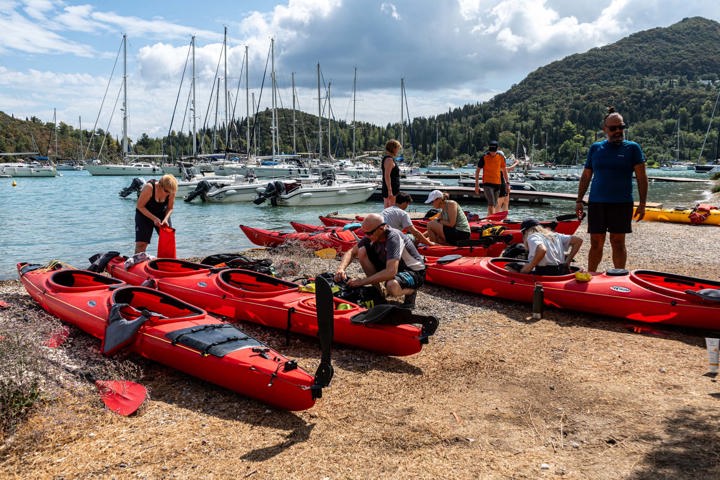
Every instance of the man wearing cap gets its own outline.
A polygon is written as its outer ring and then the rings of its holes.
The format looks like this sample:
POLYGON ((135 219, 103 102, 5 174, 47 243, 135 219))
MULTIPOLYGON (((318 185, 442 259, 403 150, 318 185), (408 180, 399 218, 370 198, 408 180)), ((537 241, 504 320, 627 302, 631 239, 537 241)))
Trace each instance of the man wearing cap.
POLYGON ((376 284, 384 282, 388 293, 393 296, 405 296, 403 305, 409 308, 414 308, 417 289, 423 285, 425 280, 425 266, 423 258, 418 252, 412 241, 398 230, 388 226, 380 214, 373 213, 366 216, 361 225, 364 235, 355 246, 344 254, 334 276, 335 281, 344 281, 348 279, 345 270, 356 256, 366 276, 366 278, 347 280, 348 286, 353 287, 376 284))
POLYGON ((434 242, 446 245, 458 245, 461 241, 470 239, 471 232, 468 220, 464 212, 459 206, 457 202, 448 199, 448 195, 439 190, 432 190, 424 203, 432 205, 434 209, 440 210, 439 218, 430 221, 427 225, 427 236, 434 242))
POLYGON ((488 151, 478 162, 475 174, 475 193, 479 195, 479 180, 481 171, 483 172, 482 179, 482 183, 485 197, 488 203, 488 215, 495 213, 503 181, 509 186, 509 180, 505 158, 503 154, 498 151, 499 143, 495 140, 489 142, 488 147, 488 151))
POLYGON ((607 138, 591 145, 578 188, 576 207, 578 217, 583 218, 583 199, 588 187, 591 187, 588 204, 588 230, 591 242, 588 258, 588 271, 596 271, 602 259, 606 236, 608 232, 612 253, 612 261, 615 268, 624 269, 627 261, 626 234, 631 233, 633 216, 639 221, 644 218, 648 187, 648 181, 645 165, 646 159, 639 144, 624 139, 624 131, 627 127, 622 116, 610 106, 601 126, 607 138), (633 175, 636 179, 639 198, 637 210, 633 214, 633 198, 632 183, 633 175))
POLYGON ((385 208, 382 213, 384 223, 395 229, 412 234, 417 242, 429 245, 436 244, 414 226, 410 217, 406 210, 409 205, 412 201, 411 195, 404 192, 398 192, 395 198, 395 205, 385 208))
POLYGON ((530 218, 521 222, 521 231, 523 235, 523 242, 528 252, 528 261, 524 264, 507 264, 511 269, 519 268, 520 273, 532 273, 538 275, 562 275, 570 273, 570 264, 579 250, 583 242, 581 237, 557 233, 542 226, 538 220, 530 218))

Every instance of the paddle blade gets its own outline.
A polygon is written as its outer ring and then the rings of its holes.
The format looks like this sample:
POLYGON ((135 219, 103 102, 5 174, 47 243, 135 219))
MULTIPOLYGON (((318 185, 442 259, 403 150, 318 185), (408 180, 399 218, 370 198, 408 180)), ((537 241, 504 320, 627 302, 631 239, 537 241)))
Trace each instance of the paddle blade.
POLYGON ((94 383, 98 389, 103 403, 112 411, 120 415, 127 416, 135 413, 147 398, 147 391, 144 386, 134 382, 129 381, 109 380, 98 380, 94 383))
POLYGON ((315 278, 316 305, 318 324, 318 334, 321 351, 321 362, 315 374, 315 381, 312 392, 314 398, 321 398, 322 388, 328 386, 332 378, 334 372, 331 363, 331 346, 333 338, 334 308, 333 294, 329 283, 322 275, 315 278))

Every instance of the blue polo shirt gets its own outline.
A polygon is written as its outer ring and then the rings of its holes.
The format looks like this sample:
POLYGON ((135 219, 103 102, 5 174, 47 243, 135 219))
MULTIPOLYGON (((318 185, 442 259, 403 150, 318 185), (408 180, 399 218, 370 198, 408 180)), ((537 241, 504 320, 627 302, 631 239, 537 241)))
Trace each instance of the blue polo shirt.
POLYGON ((635 142, 625 140, 620 144, 615 144, 605 140, 595 143, 590 147, 584 168, 592 169, 593 173, 589 197, 589 202, 600 203, 633 203, 632 186, 634 167, 639 164, 645 163, 646 159, 639 144, 635 142))

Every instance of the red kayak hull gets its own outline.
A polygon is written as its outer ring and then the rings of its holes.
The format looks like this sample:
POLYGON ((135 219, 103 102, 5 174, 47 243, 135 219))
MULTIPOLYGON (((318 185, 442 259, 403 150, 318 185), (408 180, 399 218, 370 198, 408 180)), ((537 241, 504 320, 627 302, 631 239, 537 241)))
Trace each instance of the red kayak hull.
MULTIPOLYGON (((479 221, 469 222, 472 230, 474 231, 470 238, 479 238, 478 230, 485 225, 501 226, 505 227, 504 235, 511 232, 514 236, 513 242, 522 242, 522 236, 520 232, 521 221, 499 220, 488 220, 484 219, 479 221), (519 240, 514 238, 519 235, 519 240)), ((551 220, 541 221, 542 225, 552 229, 556 232, 571 235, 575 233, 581 223, 578 218, 565 220, 551 220)), ((330 226, 340 227, 359 221, 356 219, 351 219, 338 217, 320 216, 320 219, 323 225, 330 226)), ((424 232, 427 228, 428 220, 422 219, 414 219, 413 223, 417 229, 424 232)))
MULTIPOLYGON (((155 313, 139 329, 125 348, 149 359, 281 409, 297 411, 311 408, 315 402, 310 389, 315 378, 300 368, 283 369, 289 360, 279 353, 249 337, 244 345, 222 356, 207 354, 180 342, 174 343, 167 335, 184 329, 227 324, 203 310, 160 291, 144 287, 129 286, 125 282, 89 271, 64 268, 27 270, 27 264, 22 263, 17 265, 21 281, 32 298, 49 313, 99 339, 104 341, 111 309, 116 303, 129 305, 128 309, 137 311, 145 309, 155 313), (259 355, 257 348, 263 349, 264 355, 259 355)), ((243 332, 231 326, 234 336, 247 337, 243 332)), ((127 320, 134 320, 131 314, 124 315, 127 320)))
MULTIPOLYGON (((418 244, 417 249, 421 255, 432 257, 439 257, 456 254, 464 256, 500 256, 508 244, 504 242, 495 242, 488 247, 482 246, 462 246, 462 247, 447 245, 431 245, 418 244)), ((295 222, 290 221, 290 225, 299 233, 326 232, 342 230, 345 227, 330 227, 323 225, 314 225, 295 222)), ((354 231, 359 237, 363 236, 363 232, 359 228, 352 231, 354 231)))
MULTIPOLYGON (((278 329, 282 329, 308 336, 317 336, 318 328, 315 294, 301 290, 300 285, 256 272, 238 269, 228 269, 217 271, 205 265, 174 259, 161 259, 140 262, 125 269, 123 257, 114 257, 105 269, 114 277, 135 285, 150 281, 160 290, 171 294, 220 316, 235 321, 247 321, 278 329)), ((365 325, 352 322, 351 318, 367 309, 336 297, 334 301, 334 342, 390 355, 403 356, 417 353, 422 349, 421 328, 414 325, 365 325)))
POLYGON ((340 230, 307 232, 281 232, 240 225, 240 227, 250 241, 255 244, 260 246, 275 247, 287 244, 296 243, 306 248, 316 250, 327 248, 333 248, 339 252, 344 252, 352 248, 357 243, 358 238, 353 232, 340 230))
POLYGON ((545 306, 621 318, 634 321, 706 329, 716 329, 720 327, 720 301, 712 301, 687 292, 720 289, 720 282, 647 270, 636 270, 620 275, 610 275, 606 273, 593 273, 590 282, 577 281, 574 274, 558 276, 542 276, 509 272, 503 267, 514 259, 492 258, 460 258, 442 264, 436 259, 429 259, 427 263, 427 282, 492 297, 502 298, 532 304, 534 287, 538 284, 542 285, 545 306))

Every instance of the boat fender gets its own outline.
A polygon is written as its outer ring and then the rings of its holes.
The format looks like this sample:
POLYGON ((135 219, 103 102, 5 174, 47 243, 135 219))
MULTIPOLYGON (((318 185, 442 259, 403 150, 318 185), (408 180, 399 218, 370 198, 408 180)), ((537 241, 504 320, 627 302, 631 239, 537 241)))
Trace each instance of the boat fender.
POLYGON ((463 257, 459 254, 449 254, 451 255, 446 255, 438 259, 437 262, 439 264, 446 264, 456 260, 463 257))
POLYGON ((629 274, 629 273, 626 269, 616 268, 612 268, 605 271, 606 275, 611 276, 624 276, 629 274))
POLYGON ((720 302, 720 289, 703 289, 699 290, 686 290, 685 293, 697 296, 704 300, 715 302, 720 302))

